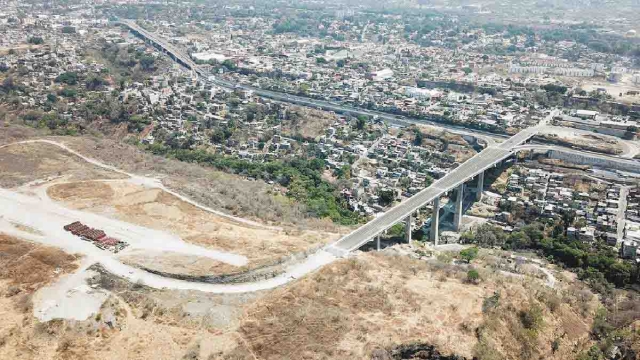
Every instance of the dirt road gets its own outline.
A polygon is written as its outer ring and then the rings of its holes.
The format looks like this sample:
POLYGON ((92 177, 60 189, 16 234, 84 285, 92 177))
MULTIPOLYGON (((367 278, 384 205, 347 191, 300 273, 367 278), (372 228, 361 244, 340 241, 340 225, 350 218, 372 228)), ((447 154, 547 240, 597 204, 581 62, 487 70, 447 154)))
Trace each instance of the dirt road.
MULTIPOLYGON (((136 250, 164 251, 210 258, 218 261, 241 267, 247 263, 247 258, 233 253, 218 251, 187 243, 174 235, 87 212, 69 209, 49 199, 44 187, 34 195, 29 195, 15 191, 0 188, 0 231, 20 238, 58 247, 70 253, 84 254, 86 264, 99 263, 109 272, 133 282, 141 282, 151 287, 202 291, 216 293, 235 293, 259 291, 278 287, 317 269, 335 260, 334 256, 323 250, 319 251, 300 262, 292 265, 282 274, 271 279, 249 283, 223 285, 185 281, 159 276, 122 263, 118 257, 136 250), (63 226, 74 221, 81 221, 89 226, 102 229, 109 235, 127 242, 130 246, 117 255, 97 248, 92 243, 84 241, 64 230, 63 226)), ((128 176, 131 182, 153 188, 159 188, 199 208, 241 223, 253 226, 267 227, 259 223, 221 213, 198 204, 167 189, 156 179, 130 174, 114 167, 84 156, 60 143, 49 140, 30 140, 19 143, 30 143, 41 142, 55 145, 77 156, 94 165, 128 176)), ((77 276, 86 271, 87 266, 83 266, 77 276)))
POLYGON ((130 177, 133 182, 143 186, 160 189, 184 201, 201 209, 215 214, 233 221, 257 227, 280 230, 280 228, 265 225, 257 222, 234 216, 204 206, 195 202, 188 198, 165 187, 160 180, 153 178, 132 174, 112 166, 103 163, 97 160, 85 156, 68 147, 64 144, 55 141, 44 139, 36 139, 32 140, 27 140, 0 146, 0 149, 14 145, 20 144, 39 143, 44 143, 56 146, 76 156, 93 165, 130 177))

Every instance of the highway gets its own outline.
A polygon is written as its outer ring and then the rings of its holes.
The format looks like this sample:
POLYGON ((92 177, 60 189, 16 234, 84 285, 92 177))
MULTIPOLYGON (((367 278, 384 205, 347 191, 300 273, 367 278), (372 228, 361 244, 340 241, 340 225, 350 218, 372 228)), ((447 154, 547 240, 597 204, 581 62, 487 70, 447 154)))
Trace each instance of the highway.
MULTIPOLYGON (((507 138, 508 135, 498 134, 476 129, 470 130, 464 127, 430 120, 413 118, 405 116, 395 115, 379 111, 362 109, 338 104, 322 100, 313 99, 294 95, 266 90, 215 78, 211 76, 208 77, 201 75, 206 83, 220 87, 250 91, 259 96, 282 102, 317 108, 343 114, 360 115, 364 115, 381 119, 392 125, 402 126, 417 125, 428 125, 445 129, 453 133, 470 136, 480 139, 488 143, 495 143, 497 139, 507 138)), ((200 74, 202 70, 196 70, 200 74)))
POLYGON ((512 155, 515 148, 535 135, 552 118, 557 114, 559 110, 554 110, 537 126, 525 129, 502 143, 490 146, 459 166, 427 188, 401 203, 364 225, 330 245, 327 250, 339 256, 343 255, 360 247, 387 229, 406 218, 420 208, 430 203, 444 193, 449 191, 512 155))
POLYGON ((207 73, 187 56, 163 39, 154 34, 147 31, 139 26, 135 22, 127 20, 119 20, 118 22, 124 25, 155 43, 171 54, 185 66, 196 73, 204 83, 230 89, 237 89, 251 91, 256 95, 278 101, 342 113, 356 115, 363 115, 380 118, 392 125, 405 126, 414 125, 429 125, 446 129, 456 134, 470 136, 480 139, 489 144, 495 143, 497 139, 506 138, 508 135, 497 134, 481 130, 470 130, 464 127, 433 121, 393 115, 378 111, 369 110, 342 105, 336 103, 267 90, 219 79, 207 73))
POLYGON ((327 247, 328 252, 341 256, 358 248, 385 230, 404 219, 446 192, 453 189, 513 154, 515 148, 532 137, 557 114, 558 110, 552 112, 536 126, 526 129, 498 144, 493 140, 497 135, 476 130, 471 131, 466 128, 397 116, 375 111, 354 108, 328 102, 260 89, 219 79, 208 75, 189 58, 157 36, 143 29, 133 22, 122 19, 120 23, 126 25, 132 30, 152 41, 181 61, 183 65, 191 69, 208 84, 234 89, 241 89, 251 91, 260 96, 280 101, 313 107, 317 107, 342 113, 360 114, 380 118, 392 124, 404 125, 413 124, 430 124, 440 127, 444 127, 457 133, 483 139, 487 142, 488 147, 427 188, 327 247))
POLYGON ((640 163, 634 159, 625 158, 614 155, 594 152, 580 149, 576 149, 555 145, 531 143, 514 147, 514 151, 523 151, 528 150, 545 152, 554 151, 571 155, 575 155, 577 157, 589 158, 603 162, 609 162, 610 166, 600 166, 609 169, 614 169, 632 172, 636 172, 640 171, 640 163))

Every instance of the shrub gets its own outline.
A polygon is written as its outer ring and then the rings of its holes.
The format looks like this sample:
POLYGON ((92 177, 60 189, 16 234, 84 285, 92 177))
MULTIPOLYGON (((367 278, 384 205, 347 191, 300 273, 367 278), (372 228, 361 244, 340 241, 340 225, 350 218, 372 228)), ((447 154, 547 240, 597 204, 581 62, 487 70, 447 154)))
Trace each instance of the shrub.
POLYGON ((478 256, 478 248, 476 247, 472 247, 462 250, 460 253, 460 257, 468 263, 469 263, 478 256))
POLYGON ((499 291, 495 291, 493 295, 484 299, 483 303, 482 308, 483 313, 487 313, 494 309, 498 307, 499 303, 500 296, 500 292, 499 291))
POLYGON ((520 312, 519 316, 522 324, 525 329, 532 330, 537 330, 542 327, 543 323, 542 311, 541 307, 537 305, 532 305, 528 310, 524 310, 520 312))
POLYGON ((477 270, 473 269, 470 269, 467 273, 467 281, 470 283, 476 284, 477 283, 480 281, 480 276, 477 270))

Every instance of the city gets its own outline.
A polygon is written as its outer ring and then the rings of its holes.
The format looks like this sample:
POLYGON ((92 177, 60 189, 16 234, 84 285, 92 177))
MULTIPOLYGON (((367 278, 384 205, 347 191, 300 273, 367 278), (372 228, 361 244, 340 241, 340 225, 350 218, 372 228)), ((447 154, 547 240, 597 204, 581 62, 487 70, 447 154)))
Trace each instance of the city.
POLYGON ((623 0, 615 4, 530 4, 514 0, 506 3, 427 1, 353 5, 341 2, 120 2, 22 3, 6 0, 0 13, 0 210, 0 306, 8 320, 0 329, 0 358, 313 359, 636 359, 640 354, 640 252, 640 38, 637 34, 637 4, 623 0))

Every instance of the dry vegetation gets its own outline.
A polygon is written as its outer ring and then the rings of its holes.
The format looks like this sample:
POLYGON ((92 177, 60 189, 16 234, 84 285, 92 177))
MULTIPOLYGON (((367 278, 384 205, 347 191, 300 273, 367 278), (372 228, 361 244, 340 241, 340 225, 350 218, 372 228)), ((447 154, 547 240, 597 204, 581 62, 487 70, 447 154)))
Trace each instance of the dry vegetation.
POLYGON ((11 118, 15 115, 7 109, 4 105, 0 104, 0 146, 27 139, 32 138, 41 134, 40 131, 32 128, 21 126, 13 125, 7 122, 7 118, 11 118))
POLYGON ((60 250, 55 248, 43 246, 21 240, 8 236, 0 234, 0 281, 5 285, 3 290, 5 295, 28 294, 32 293, 55 278, 61 273, 71 272, 77 268, 76 262, 77 256, 67 254, 60 250))
POLYGON ((195 164, 190 164, 149 154, 131 145, 107 139, 80 137, 68 138, 53 138, 68 144, 78 152, 129 172, 160 177, 165 185, 197 202, 230 214, 274 224, 292 224, 305 228, 335 231, 336 227, 329 221, 307 218, 305 206, 279 195, 275 194, 272 187, 263 182, 246 180, 239 176, 231 175, 195 164))
POLYGON ((368 358, 384 349, 392 349, 398 345, 418 342, 432 344, 443 353, 460 355, 470 358, 475 355, 481 355, 481 359, 522 359, 526 358, 569 359, 589 345, 588 336, 590 325, 591 304, 592 299, 578 299, 569 293, 565 295, 540 287, 535 283, 481 271, 484 281, 477 285, 466 283, 466 270, 455 266, 409 259, 405 256, 366 254, 358 258, 340 261, 283 289, 278 289, 250 307, 239 329, 251 352, 242 346, 227 355, 227 359, 250 358, 250 352, 262 359, 345 359, 368 358), (539 309, 535 333, 520 319, 533 308, 539 309), (554 353, 551 345, 553 341, 558 341, 554 353), (498 293, 497 301, 490 301, 498 293))
POLYGON ((28 143, 26 144, 15 144, 0 149, 0 167, 2 171, 0 178, 0 187, 16 187, 36 180, 59 176, 65 176, 72 180, 78 181, 96 179, 115 179, 122 178, 122 175, 88 164, 83 160, 54 145, 43 143, 28 143))
MULTIPOLYGON (((140 225, 173 233, 179 236, 185 241, 247 256, 250 261, 250 269, 276 262, 293 254, 308 252, 327 242, 335 239, 340 235, 292 229, 279 230, 256 227, 241 223, 204 211, 173 196, 159 189, 150 189, 124 182, 82 182, 58 184, 50 187, 47 192, 51 198, 64 202, 67 206, 115 217, 121 220, 140 225)), ((181 259, 183 266, 172 258, 166 258, 160 254, 155 254, 151 259, 147 255, 128 257, 127 261, 152 269, 166 272, 181 269, 191 275, 211 275, 229 273, 229 266, 204 259, 181 259)))
POLYGON ((285 134, 301 136, 305 138, 315 138, 324 134, 326 129, 336 121, 336 116, 327 112, 309 108, 296 106, 294 106, 289 109, 288 114, 289 121, 283 129, 285 134))
POLYGON ((77 259, 58 250, 33 244, 5 236, 0 236, 0 335, 0 359, 79 359, 114 359, 206 359, 209 355, 232 349, 237 345, 237 336, 230 330, 236 327, 238 317, 244 304, 253 301, 258 294, 225 296, 211 295, 195 292, 180 292, 152 290, 140 284, 132 284, 101 272, 92 279, 93 283, 109 291, 112 295, 102 306, 98 313, 85 321, 54 320, 40 323, 32 314, 31 294, 63 274, 75 270, 77 259))
MULTIPOLYGON (((249 181, 237 176, 218 171, 195 164, 190 164, 153 155, 145 152, 132 145, 111 139, 87 136, 77 137, 46 137, 47 131, 8 123, 6 119, 12 116, 0 106, 0 146, 24 140, 36 138, 46 138, 66 144, 84 155, 100 160, 129 172, 160 177, 165 185, 195 201, 234 215, 274 224, 291 224, 307 228, 335 231, 337 228, 331 221, 312 218, 308 216, 304 205, 277 194, 271 186, 259 181, 249 181)), ((9 186, 21 180, 14 178, 20 173, 4 180, 2 175, 0 186, 9 186)), ((316 122, 308 122, 310 127, 316 126, 316 122)))
MULTIPOLYGON (((534 281, 505 277, 489 270, 491 257, 483 256, 476 262, 483 280, 478 284, 467 283, 465 266, 413 259, 390 252, 361 254, 356 258, 341 260, 287 286, 268 293, 216 295, 190 291, 153 290, 141 284, 133 284, 104 272, 100 267, 93 267, 98 273, 89 283, 111 292, 111 296, 94 316, 84 321, 55 320, 40 324, 31 314, 30 302, 20 299, 23 293, 28 294, 56 278, 56 267, 62 273, 74 270, 76 258, 59 251, 4 237, 0 241, 0 263, 5 287, 0 298, 0 310, 3 320, 0 326, 0 358, 25 359, 353 359, 375 358, 379 360, 401 358, 399 354, 452 354, 483 359, 571 359, 591 345, 588 335, 596 299, 591 293, 564 279, 558 291, 548 289, 534 281), (18 295, 6 292, 9 284, 20 285, 18 295), (40 269, 39 276, 30 276, 33 268, 40 269)), ((622 306, 621 316, 636 309, 631 306, 622 306)))

